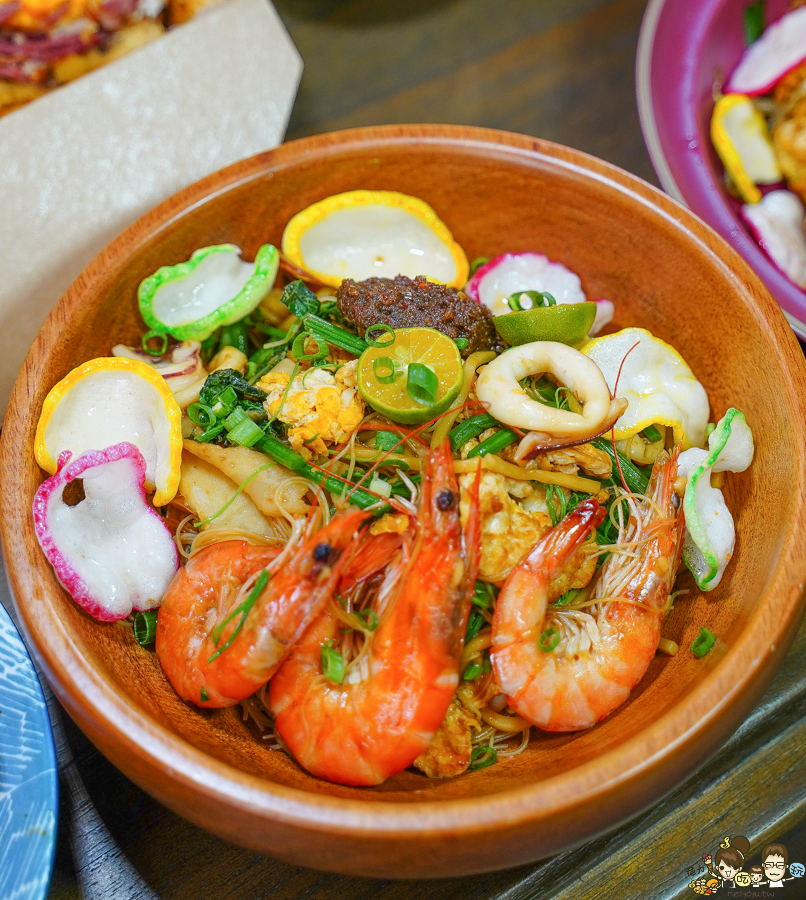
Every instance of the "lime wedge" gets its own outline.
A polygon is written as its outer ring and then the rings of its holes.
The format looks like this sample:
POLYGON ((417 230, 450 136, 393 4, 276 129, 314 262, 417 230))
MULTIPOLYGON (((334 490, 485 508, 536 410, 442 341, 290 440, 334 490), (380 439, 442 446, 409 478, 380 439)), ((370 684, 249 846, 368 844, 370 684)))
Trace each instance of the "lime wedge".
POLYGON ((585 339, 595 319, 597 306, 595 302, 586 302, 571 304, 558 304, 554 306, 533 308, 493 317, 494 325, 501 337, 511 346, 515 346, 536 341, 553 341, 573 345, 585 339))
POLYGON ((440 332, 430 328, 413 327, 394 330, 394 343, 384 334, 380 339, 386 346, 370 347, 360 356, 357 371, 357 385, 363 399, 377 412, 396 422, 404 424, 419 424, 435 418, 448 409, 461 390, 463 377, 463 369, 459 350, 452 340, 440 332), (422 365, 436 377, 436 383, 423 372, 422 365), (418 364, 410 374, 409 367, 413 364, 418 364))

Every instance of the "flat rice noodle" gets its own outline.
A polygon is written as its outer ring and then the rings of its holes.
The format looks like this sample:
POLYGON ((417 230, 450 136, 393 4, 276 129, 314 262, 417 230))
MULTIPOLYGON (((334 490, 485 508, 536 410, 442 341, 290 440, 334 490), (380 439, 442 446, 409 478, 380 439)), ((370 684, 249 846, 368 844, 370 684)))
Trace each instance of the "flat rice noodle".
MULTIPOLYGON (((232 497, 238 486, 211 465, 184 451, 183 455, 179 491, 186 504, 194 513, 198 520, 204 520, 219 512, 232 497)), ((268 538, 277 537, 277 526, 262 514, 245 492, 241 492, 224 512, 208 524, 201 527, 202 532, 207 528, 224 529, 235 529, 250 532, 268 538)))
MULTIPOLYGON (((216 468, 237 486, 241 484, 263 465, 270 461, 266 454, 244 447, 223 448, 215 445, 185 440, 184 447, 186 452, 216 468)), ((242 493, 249 496, 258 510, 265 516, 276 517, 283 514, 274 499, 277 489, 297 475, 284 467, 276 464, 265 469, 249 481, 242 493)), ((302 483, 287 484, 281 500, 287 512, 296 515, 306 515, 310 506, 304 499, 308 489, 302 483)))

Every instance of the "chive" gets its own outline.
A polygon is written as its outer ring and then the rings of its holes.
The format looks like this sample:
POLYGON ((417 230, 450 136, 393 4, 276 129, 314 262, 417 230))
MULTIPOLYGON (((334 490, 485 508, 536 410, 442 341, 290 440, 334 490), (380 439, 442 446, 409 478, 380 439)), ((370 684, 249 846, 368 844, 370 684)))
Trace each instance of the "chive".
POLYGON ((483 668, 481 664, 477 663, 471 663, 464 671, 461 679, 469 681, 479 677, 483 672, 483 668))
POLYGON ((308 332, 322 338, 330 344, 348 352, 354 356, 359 356, 366 350, 368 345, 366 341, 360 337, 313 314, 305 315, 303 324, 308 332))
POLYGON ((489 766, 493 764, 497 761, 497 750, 491 746, 475 747, 471 754, 471 761, 468 769, 475 771, 489 766))
POLYGON ((647 488, 649 479, 635 467, 631 461, 618 451, 614 450, 611 442, 603 438, 598 438, 590 442, 596 447, 610 455, 612 467, 611 476, 614 480, 619 476, 615 461, 618 456, 625 479, 627 488, 634 493, 641 494, 645 493, 647 488))
POLYGON ((217 437, 223 433, 225 429, 223 424, 219 424, 209 429, 198 435, 193 436, 193 440, 202 443, 208 443, 212 441, 217 437))
POLYGON ((389 357, 384 356, 373 360, 372 368, 374 377, 379 384, 392 384, 401 373, 397 368, 394 361, 389 357))
POLYGON ((409 363, 406 388, 409 397, 421 406, 431 406, 436 402, 437 392, 439 385, 439 381, 436 374, 427 365, 420 363, 409 363))
POLYGON ((322 645, 320 656, 320 662, 324 677, 331 681, 338 684, 342 683, 345 672, 345 664, 343 655, 334 649, 326 643, 322 645))
POLYGON ((148 610, 136 613, 133 624, 133 630, 135 639, 138 644, 142 646, 146 646, 152 644, 155 640, 156 636, 157 620, 158 614, 157 610, 148 610))
POLYGON ((764 31, 765 9, 765 5, 764 0, 758 0, 746 7, 744 11, 744 38, 745 46, 749 46, 761 37, 764 31))
POLYGON ((469 340, 466 338, 457 338, 454 342, 458 349, 461 350, 467 349, 469 345, 469 340))
POLYGON ((474 259, 470 264, 470 274, 471 276, 480 268, 490 262, 490 258, 488 257, 481 256, 474 259))
POLYGON ((560 633, 556 628, 552 627, 542 632, 538 640, 538 646, 540 650, 547 653, 552 651, 556 648, 560 641, 560 633))
MULTIPOLYGON (((309 465, 304 458, 270 435, 264 433, 260 440, 255 443, 255 448, 263 452, 287 468, 323 487, 332 493, 341 494, 345 488, 344 483, 309 465)), ((350 502, 363 509, 379 504, 378 498, 359 488, 352 491, 350 495, 350 502)), ((384 504, 377 507, 376 514, 381 515, 389 510, 389 506, 384 504)))
POLYGON ((472 598, 473 605, 483 609, 487 609, 493 604, 494 598, 492 586, 484 582, 476 580, 474 587, 474 592, 472 598))
POLYGON ((371 632, 377 629, 379 622, 378 616, 373 609, 369 608, 358 612, 357 615, 362 621, 366 630, 371 632))
POLYGON ((228 439, 231 443, 245 447, 251 447, 261 439, 264 434, 261 428, 257 425, 247 416, 228 432, 228 439))
POLYGON ((467 454, 467 459, 484 456, 490 453, 496 454, 517 440, 517 435, 509 429, 503 428, 479 444, 467 454))
POLYGON ((375 445, 376 449, 384 451, 391 451, 400 442, 401 438, 395 433, 387 431, 376 431, 375 445))
POLYGON ((691 648, 693 655, 697 658, 701 658, 707 654, 713 647, 716 642, 716 636, 703 626, 695 639, 691 648))
POLYGON ((663 439, 663 435, 654 425, 650 425, 641 432, 642 436, 650 443, 655 443, 663 439))
POLYGON ((466 630, 465 639, 466 643, 473 639, 480 631, 483 626, 485 621, 483 615, 478 610, 474 609, 470 613, 466 630))
POLYGON ((396 336, 393 328, 387 324, 379 322, 368 327, 365 331, 364 338, 368 345, 377 348, 385 348, 390 347, 395 343, 396 336), (388 340, 382 340, 380 338, 373 338, 369 333, 378 329, 383 333, 391 338, 388 340))
POLYGON ((329 352, 326 342, 316 336, 303 331, 294 338, 291 348, 291 352, 294 358, 299 362, 303 362, 320 360, 326 358, 329 352), (316 351, 312 353, 305 353, 306 346, 309 339, 313 339, 316 345, 316 351))
POLYGON ((467 441, 476 437, 484 431, 492 427, 501 425, 500 422, 488 413, 482 413, 465 420, 453 428, 449 434, 449 439, 451 448, 454 452, 460 449, 467 441))
POLYGON ((209 696, 207 691, 205 687, 201 687, 200 694, 200 698, 201 702, 209 702, 209 696))
POLYGON ((167 333, 152 328, 143 335, 141 341, 142 349, 151 356, 156 357, 162 356, 167 352, 168 342, 168 337, 167 333), (157 338, 161 340, 160 346, 157 348, 152 347, 150 342, 157 338))
POLYGON ((545 490, 546 504, 554 528, 565 516, 567 512, 566 500, 563 490, 559 486, 553 485, 547 485, 545 490), (557 508, 559 504, 559 513, 557 508))
POLYGON ((248 350, 248 343, 246 323, 243 320, 232 324, 223 326, 221 330, 219 349, 229 346, 237 349, 246 354, 248 350))
POLYGON ((207 660, 208 664, 212 663, 219 656, 231 645, 239 633, 249 613, 260 595, 268 583, 269 577, 268 571, 264 569, 260 574, 254 586, 244 601, 237 607, 218 625, 212 630, 211 635, 214 645, 218 646, 226 626, 235 616, 240 615, 239 621, 226 643, 207 660))
POLYGON ((187 414, 191 421, 195 424, 206 429, 216 424, 216 416, 211 408, 201 403, 195 402, 190 405, 187 409, 187 414))

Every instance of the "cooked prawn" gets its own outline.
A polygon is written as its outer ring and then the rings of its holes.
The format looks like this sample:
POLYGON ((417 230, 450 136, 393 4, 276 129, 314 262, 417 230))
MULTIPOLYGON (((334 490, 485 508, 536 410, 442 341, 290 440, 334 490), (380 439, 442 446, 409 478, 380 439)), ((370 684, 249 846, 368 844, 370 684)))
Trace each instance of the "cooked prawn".
POLYGON ((326 610, 303 637, 273 679, 270 688, 270 709, 276 715, 275 729, 298 761, 311 773, 332 782, 353 785, 375 785, 410 765, 428 744, 445 717, 459 681, 459 663, 478 562, 478 516, 472 514, 463 539, 459 517, 459 492, 448 442, 425 459, 417 526, 407 528, 400 553, 385 573, 379 587, 378 628, 368 636, 363 657, 341 684, 324 677, 321 662, 323 644, 338 641, 340 620, 332 610, 326 610))
POLYGON ((240 541, 228 541, 212 545, 193 556, 175 576, 162 601, 157 624, 156 651, 164 673, 180 697, 203 707, 224 707, 234 705, 265 685, 298 639, 330 599, 351 553, 344 552, 360 541, 356 530, 372 513, 356 510, 337 515, 329 524, 300 541, 301 524, 282 553, 271 547, 255 547, 240 541), (264 569, 270 577, 262 589, 258 583, 264 569))
POLYGON ((622 704, 645 673, 658 646, 664 616, 682 548, 684 523, 673 488, 678 452, 662 454, 654 466, 646 498, 624 495, 630 506, 630 516, 620 529, 619 541, 626 549, 616 549, 604 563, 592 592, 593 605, 582 614, 587 618, 584 640, 568 630, 554 649, 546 652, 537 645, 548 621, 562 626, 562 610, 552 613, 548 606, 552 581, 563 573, 565 567, 605 514, 595 499, 586 500, 535 546, 525 561, 510 575, 499 595, 493 619, 491 661, 497 683, 516 712, 535 725, 548 731, 571 731, 589 728, 622 704))

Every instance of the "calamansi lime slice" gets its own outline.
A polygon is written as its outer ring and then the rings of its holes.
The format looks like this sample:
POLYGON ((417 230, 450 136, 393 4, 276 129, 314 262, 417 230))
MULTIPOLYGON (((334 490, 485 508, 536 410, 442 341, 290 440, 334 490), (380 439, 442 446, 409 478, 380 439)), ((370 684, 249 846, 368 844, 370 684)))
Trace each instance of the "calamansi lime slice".
POLYGON ((585 302, 532 308, 494 317, 494 324, 499 334, 509 345, 514 346, 537 341, 551 341, 574 345, 586 338, 596 316, 596 302, 585 302))
POLYGON ((462 364, 459 350, 454 342, 439 331, 422 327, 395 329, 393 343, 390 335, 381 335, 379 341, 384 346, 370 346, 359 358, 357 373, 358 389, 366 402, 376 411, 394 421, 406 424, 418 424, 434 418, 446 411, 459 393, 462 385, 462 364))

